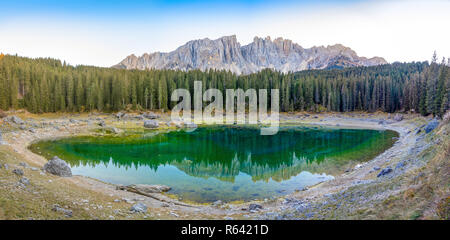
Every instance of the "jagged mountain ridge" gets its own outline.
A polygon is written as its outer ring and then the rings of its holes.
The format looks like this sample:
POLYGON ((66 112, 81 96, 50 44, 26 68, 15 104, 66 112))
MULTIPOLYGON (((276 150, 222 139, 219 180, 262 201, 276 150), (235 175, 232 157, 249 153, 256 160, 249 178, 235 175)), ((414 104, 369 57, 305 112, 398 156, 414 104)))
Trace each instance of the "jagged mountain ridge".
POLYGON ((293 72, 311 69, 322 69, 339 68, 357 66, 370 66, 384 64, 388 63, 383 58, 377 57, 370 58, 360 57, 351 49, 340 44, 331 45, 326 47, 322 46, 308 48, 304 48, 288 39, 278 38, 272 41, 269 37, 264 38, 255 37, 252 43, 242 47, 234 35, 212 40, 207 38, 203 39, 190 41, 171 52, 165 53, 157 52, 149 54, 145 53, 140 58, 132 54, 113 67, 121 69, 173 69, 186 71, 194 69, 198 69, 205 71, 209 69, 228 70, 237 74, 247 74, 257 72, 268 67, 283 72, 293 72))

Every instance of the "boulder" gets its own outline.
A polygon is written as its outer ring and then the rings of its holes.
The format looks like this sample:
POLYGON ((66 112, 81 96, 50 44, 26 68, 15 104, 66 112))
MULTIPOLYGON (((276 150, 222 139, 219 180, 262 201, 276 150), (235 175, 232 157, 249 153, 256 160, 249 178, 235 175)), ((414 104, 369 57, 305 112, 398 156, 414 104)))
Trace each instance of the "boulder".
POLYGON ((106 123, 104 121, 100 121, 99 124, 99 126, 104 127, 106 127, 106 123))
POLYGON ((126 113, 121 112, 117 112, 119 113, 115 114, 115 117, 119 119, 123 117, 125 114, 126 113))
POLYGON ((8 121, 12 122, 16 124, 23 125, 21 124, 25 124, 25 122, 20 118, 16 116, 12 116, 8 118, 8 121))
POLYGON ((250 204, 248 208, 250 211, 255 211, 259 210, 263 208, 261 205, 257 204, 250 204))
POLYGON ((157 121, 153 120, 147 120, 145 121, 144 122, 144 127, 147 128, 157 128, 159 127, 159 123, 157 121))
POLYGON ((54 175, 60 176, 63 177, 70 177, 72 176, 72 172, 70 166, 63 160, 56 156, 54 157, 44 165, 43 170, 54 175))
POLYGON ((29 167, 28 166, 28 164, 24 162, 20 162, 19 165, 25 168, 29 167))
POLYGON ((23 176, 24 174, 23 170, 19 169, 14 169, 12 172, 17 175, 19 176, 23 176))
POLYGON ((29 185, 30 183, 29 179, 25 177, 23 177, 20 179, 20 183, 24 184, 25 185, 29 185))
POLYGON ((147 206, 145 204, 141 203, 136 203, 138 204, 133 205, 130 209, 131 212, 136 213, 146 213, 147 211, 147 206))
POLYGON ((425 127, 425 132, 428 133, 434 130, 439 124, 438 120, 434 119, 428 123, 425 127))
POLYGON ((403 115, 399 114, 397 114, 394 116, 394 120, 397 121, 402 121, 403 119, 403 115))
POLYGON ((142 114, 143 117, 149 119, 156 119, 160 117, 160 116, 152 112, 150 112, 142 114))
POLYGON ((55 204, 52 209, 52 210, 56 212, 60 212, 64 214, 67 217, 72 217, 73 213, 71 210, 65 209, 61 207, 57 204, 55 204))
POLYGON ((377 177, 380 177, 388 174, 393 171, 392 170, 390 167, 389 167, 382 169, 377 175, 377 177))

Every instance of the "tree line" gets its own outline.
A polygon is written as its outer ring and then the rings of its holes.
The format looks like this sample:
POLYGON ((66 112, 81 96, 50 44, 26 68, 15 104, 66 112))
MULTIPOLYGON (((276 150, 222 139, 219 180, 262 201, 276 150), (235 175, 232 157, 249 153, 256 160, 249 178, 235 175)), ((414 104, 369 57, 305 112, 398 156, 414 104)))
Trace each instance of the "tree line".
POLYGON ((440 117, 450 108, 450 83, 449 64, 444 61, 438 63, 435 53, 431 62, 396 63, 367 67, 357 67, 327 70, 310 70, 293 73, 283 73, 267 69, 254 74, 238 76, 228 71, 209 70, 205 72, 195 70, 186 72, 174 70, 126 70, 86 66, 72 66, 58 60, 47 58, 34 59, 9 55, 0 57, 0 109, 6 110, 23 108, 33 113, 56 112, 117 111, 126 109, 141 110, 171 109, 177 102, 170 101, 171 92, 178 88, 188 89, 193 97, 194 81, 202 81, 203 89, 216 88, 225 93, 227 89, 280 89, 280 111, 334 111, 339 112, 362 111, 405 112, 410 111, 419 112, 423 115, 433 114, 440 117))

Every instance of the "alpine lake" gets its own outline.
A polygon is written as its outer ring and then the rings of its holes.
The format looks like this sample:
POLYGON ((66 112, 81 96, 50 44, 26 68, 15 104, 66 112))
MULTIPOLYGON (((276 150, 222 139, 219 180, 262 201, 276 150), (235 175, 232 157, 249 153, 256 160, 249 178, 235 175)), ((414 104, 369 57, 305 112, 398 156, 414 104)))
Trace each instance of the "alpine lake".
POLYGON ((86 176, 98 179, 108 183, 126 185, 133 184, 166 185, 172 188, 167 194, 182 200, 204 203, 220 200, 224 202, 244 201, 277 197, 294 192, 330 179, 359 163, 372 159, 392 146, 398 137, 398 133, 388 130, 348 129, 318 126, 281 126, 276 135, 260 135, 260 129, 252 126, 234 126, 206 126, 195 129, 128 131, 119 135, 95 136, 81 136, 41 141, 33 144, 29 147, 32 151, 49 159, 56 155, 68 162, 72 168, 73 174, 86 176))

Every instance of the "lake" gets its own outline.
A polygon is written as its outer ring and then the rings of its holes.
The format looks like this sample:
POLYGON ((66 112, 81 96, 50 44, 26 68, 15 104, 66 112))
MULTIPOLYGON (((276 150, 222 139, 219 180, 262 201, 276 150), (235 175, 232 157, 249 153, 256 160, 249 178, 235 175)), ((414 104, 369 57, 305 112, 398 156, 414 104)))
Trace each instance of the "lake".
POLYGON ((259 128, 235 126, 210 126, 199 128, 193 131, 183 130, 165 131, 151 130, 131 132, 118 136, 85 136, 65 138, 56 140, 41 141, 30 146, 32 151, 48 158, 57 156, 71 164, 73 174, 91 177, 115 184, 160 184, 169 186, 173 189, 169 193, 180 199, 204 203, 219 200, 226 202, 270 198, 287 194, 330 179, 358 163, 370 160, 392 146, 398 136, 396 132, 388 130, 344 129, 328 127, 282 126, 277 135, 261 136, 259 128))

